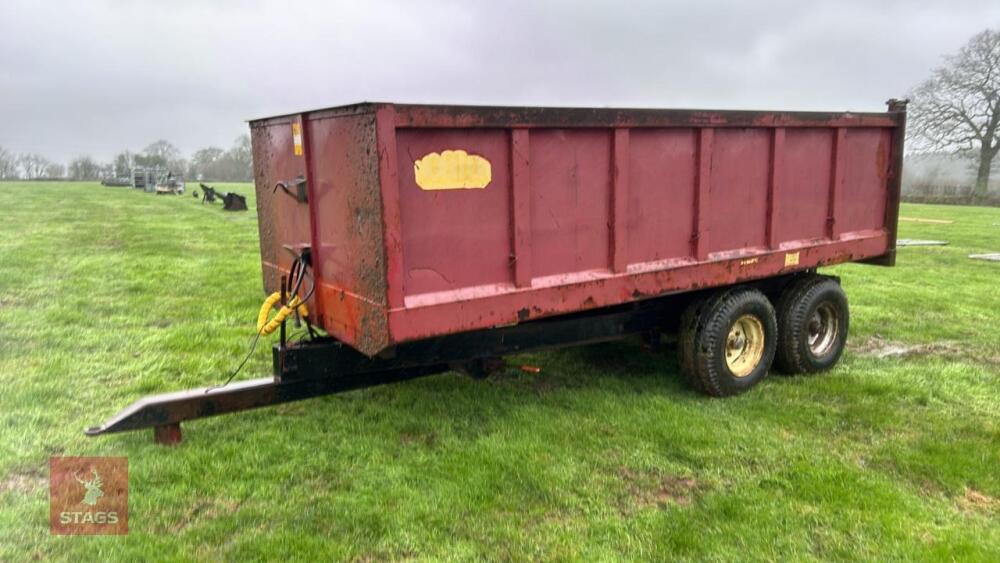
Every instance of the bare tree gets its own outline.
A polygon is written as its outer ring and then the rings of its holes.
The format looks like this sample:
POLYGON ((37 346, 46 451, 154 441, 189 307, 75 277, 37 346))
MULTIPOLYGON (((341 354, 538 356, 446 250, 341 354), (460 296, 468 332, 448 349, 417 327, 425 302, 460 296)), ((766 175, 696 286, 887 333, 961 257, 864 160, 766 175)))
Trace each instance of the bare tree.
POLYGON ((182 173, 187 169, 188 163, 184 158, 180 150, 170 142, 161 139, 152 143, 146 147, 141 155, 134 155, 135 163, 139 165, 150 166, 163 166, 176 173, 182 173))
POLYGON ((54 162, 50 162, 46 167, 44 173, 44 177, 48 179, 62 179, 65 175, 65 171, 66 169, 64 165, 54 162))
POLYGON ((199 150, 194 153, 191 160, 190 173, 192 177, 208 180, 223 181, 249 181, 253 178, 251 142, 249 135, 241 135, 235 139, 231 148, 227 151, 217 147, 207 147, 199 150))
POLYGON ((14 179, 18 177, 18 165, 16 157, 11 153, 2 147, 0 147, 0 180, 5 179, 14 179))
POLYGON ((71 179, 78 180, 92 180, 99 179, 101 170, 99 165, 89 156, 81 156, 71 161, 68 167, 68 174, 71 179))
POLYGON ((148 157, 155 157, 162 160, 164 163, 181 158, 181 153, 179 149, 169 142, 161 139, 150 144, 143 150, 143 154, 148 157))
POLYGON ((113 161, 114 165, 114 176, 120 178, 126 178, 130 176, 134 163, 134 155, 128 149, 115 156, 113 161))
POLYGON ((235 139, 233 145, 226 155, 230 167, 229 174, 230 179, 236 181, 248 181, 253 178, 251 141, 249 135, 244 134, 235 139))
POLYGON ((909 133, 913 147, 920 150, 960 152, 974 156, 977 160, 977 177, 974 192, 976 198, 982 197, 987 193, 993 160, 1000 149, 1000 30, 986 30, 976 35, 956 54, 945 58, 946 64, 934 70, 932 76, 913 91, 911 97, 909 133))
POLYGON ((44 174, 47 167, 51 162, 43 156, 35 153, 25 153, 18 156, 18 164, 24 178, 30 180, 41 178, 44 174))
POLYGON ((189 176, 193 179, 216 180, 221 179, 222 175, 218 172, 219 164, 225 153, 223 149, 216 147, 206 147, 195 152, 191 158, 189 172, 189 176))
POLYGON ((106 179, 115 178, 115 163, 111 162, 107 162, 98 164, 97 169, 97 179, 103 180, 106 179))

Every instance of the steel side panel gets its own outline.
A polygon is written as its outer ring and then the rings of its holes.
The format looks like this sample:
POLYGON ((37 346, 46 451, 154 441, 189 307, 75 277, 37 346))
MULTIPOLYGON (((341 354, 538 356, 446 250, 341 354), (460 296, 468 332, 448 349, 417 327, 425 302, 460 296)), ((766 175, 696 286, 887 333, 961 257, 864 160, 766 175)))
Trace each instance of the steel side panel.
POLYGON ((532 131, 530 147, 530 175, 532 258, 532 274, 536 277, 609 267, 610 245, 611 162, 612 134, 611 129, 540 129, 532 131))
POLYGON ((831 129, 803 128, 785 130, 784 160, 780 164, 783 173, 784 187, 781 191, 777 205, 778 209, 787 211, 779 214, 780 220, 775 223, 775 237, 778 243, 796 240, 821 239, 825 236, 828 195, 830 182, 833 133, 831 129))
POLYGON ((779 111, 735 110, 612 108, 506 107, 472 106, 437 106, 394 104, 397 127, 436 127, 449 128, 484 127, 684 127, 896 127, 896 121, 889 113, 874 113, 784 112, 779 111))
POLYGON ((766 243, 767 196, 769 175, 770 135, 767 129, 724 129, 716 131, 712 156, 708 226, 708 247, 709 257, 714 252, 765 247, 766 243))
POLYGON ((513 281, 510 265, 512 248, 509 146, 509 133, 500 129, 441 129, 437 130, 401 130, 397 133, 399 190, 405 295, 419 294, 492 283, 504 283, 513 281), (414 162, 431 153, 441 153, 454 147, 485 158, 491 163, 492 179, 484 189, 423 190, 416 184, 414 162))
POLYGON ((898 222, 900 202, 906 120, 906 101, 898 100, 890 100, 888 104, 890 113, 897 122, 896 128, 891 132, 887 194, 885 221, 885 227, 889 234, 889 250, 883 255, 868 261, 868 263, 885 266, 893 266, 895 262, 895 253, 898 230, 898 222))
POLYGON ((388 343, 386 268, 383 247, 383 215, 379 187, 379 171, 374 149, 376 142, 376 119, 373 113, 311 119, 311 160, 314 177, 311 183, 315 195, 310 204, 318 215, 317 230, 318 246, 314 249, 313 264, 314 271, 322 281, 318 292, 322 315, 322 327, 329 333, 361 350, 376 351, 388 343))
MULTIPOLYGON (((290 122, 271 122, 253 125, 252 132, 262 263, 266 291, 280 290, 279 276, 288 274, 294 255, 288 248, 312 247, 313 278, 320 282, 309 302, 311 321, 339 339, 366 353, 374 353, 389 345, 385 256, 382 231, 384 222, 379 185, 375 115, 369 113, 326 117, 305 116, 302 128, 306 142, 300 155, 295 155, 290 122), (272 187, 279 181, 291 182, 298 175, 306 175, 309 197, 308 202, 302 203, 272 187)), ((300 293, 311 290, 306 281, 300 293)))
POLYGON ((777 251, 758 254, 751 261, 741 257, 707 262, 696 262, 643 273, 610 274, 592 279, 553 287, 502 291, 461 301, 443 301, 422 306, 390 311, 389 322, 393 339, 398 342, 421 339, 451 333, 503 325, 565 313, 618 304, 643 298, 731 284, 833 264, 859 260, 885 253, 888 237, 884 231, 866 233, 848 241, 824 242, 795 249, 800 264, 791 268, 784 265, 788 251, 777 251))
POLYGON ((780 162, 774 160, 774 128, 718 128, 705 147, 707 189, 702 230, 694 234, 699 155, 698 128, 637 128, 629 130, 628 155, 615 154, 616 128, 529 128, 528 186, 531 222, 531 284, 518 286, 512 260, 513 218, 508 137, 493 129, 432 129, 411 127, 397 130, 407 288, 404 306, 390 310, 392 341, 399 342, 604 306, 671 292, 730 283, 837 262, 877 256, 886 251, 883 213, 885 177, 875 170, 887 129, 852 128, 843 145, 844 178, 857 184, 839 198, 883 199, 859 218, 857 208, 840 209, 839 242, 825 239, 833 128, 792 128, 782 140, 780 162), (424 191, 413 183, 413 162, 430 150, 461 149, 488 156, 499 172, 487 189, 424 191), (613 215, 615 171, 612 160, 628 158, 626 196, 628 254, 624 271, 615 271, 611 244, 616 242, 613 215), (412 264, 434 265, 426 280, 417 279, 412 264), (784 187, 772 193, 772 168, 778 166, 784 187), (693 251, 692 238, 699 238, 705 247, 700 262, 693 251), (430 219, 434 224, 413 229, 410 217, 430 219), (774 265, 780 259, 780 267, 757 271, 759 265, 774 265), (454 217, 463 210, 479 220, 454 217), (785 254, 798 254, 789 258, 792 269, 785 269, 785 254), (462 246, 475 241, 475 253, 462 246), (714 273, 724 263, 726 273, 714 273))
POLYGON ((375 151, 377 155, 379 180, 377 190, 381 196, 382 212, 382 237, 383 247, 381 251, 384 255, 388 306, 393 309, 403 305, 403 263, 398 170, 397 165, 396 121, 395 109, 391 106, 383 106, 376 109, 376 144, 375 151))
POLYGON ((843 233, 875 228, 883 228, 885 224, 885 210, 887 201, 890 152, 890 131, 885 129, 846 130, 845 165, 843 191, 838 195, 837 202, 838 231, 843 233))
POLYGON ((694 129, 638 129, 632 131, 630 138, 630 183, 628 191, 628 263, 650 262, 672 258, 683 258, 691 255, 691 237, 694 227, 693 213, 697 175, 697 135, 694 129))
POLYGON ((280 290, 280 276, 289 272, 294 256, 284 249, 282 245, 309 246, 311 239, 309 209, 281 191, 272 189, 280 181, 289 181, 307 172, 304 157, 294 155, 291 122, 262 127, 252 127, 251 132, 252 149, 255 172, 256 200, 264 287, 266 294, 280 290))
POLYGON ((315 314, 329 333, 369 356, 398 343, 619 304, 660 295, 729 284, 833 264, 890 256, 892 249, 892 167, 902 120, 895 114, 819 114, 657 111, 431 107, 363 104, 348 111, 325 110, 306 115, 307 158, 292 154, 291 116, 252 123, 265 287, 276 290, 278 274, 287 270, 293 256, 281 246, 314 244, 315 272, 321 281, 315 314), (491 172, 485 185, 428 185, 426 177, 418 183, 414 164, 429 154, 459 151, 488 160, 491 172), (309 175, 310 201, 308 206, 270 188, 303 173, 309 175))

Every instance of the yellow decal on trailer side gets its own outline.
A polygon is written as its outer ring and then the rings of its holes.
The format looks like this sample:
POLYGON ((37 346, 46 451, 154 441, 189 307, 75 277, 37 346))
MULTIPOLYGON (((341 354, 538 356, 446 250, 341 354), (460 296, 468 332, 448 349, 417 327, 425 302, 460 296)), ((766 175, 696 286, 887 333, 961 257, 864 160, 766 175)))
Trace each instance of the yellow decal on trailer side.
POLYGON ((301 124, 297 122, 293 122, 291 125, 292 129, 292 135, 294 151, 294 155, 299 156, 303 156, 303 142, 302 137, 301 124))
POLYGON ((415 161, 414 166, 415 181, 422 190, 478 189, 485 188, 492 180, 492 170, 490 161, 481 156, 472 155, 461 149, 457 150, 445 150, 440 153, 432 152, 415 161))
POLYGON ((799 265, 800 253, 799 251, 794 252, 786 253, 784 259, 784 266, 786 267, 799 265))

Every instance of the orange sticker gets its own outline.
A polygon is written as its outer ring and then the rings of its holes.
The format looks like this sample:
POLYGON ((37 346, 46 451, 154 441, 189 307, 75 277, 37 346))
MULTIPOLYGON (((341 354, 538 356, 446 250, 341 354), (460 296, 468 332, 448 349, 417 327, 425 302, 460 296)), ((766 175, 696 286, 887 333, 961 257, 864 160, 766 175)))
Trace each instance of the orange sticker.
POLYGON ((297 156, 303 156, 303 145, 302 138, 301 123, 295 122, 291 124, 292 130, 292 135, 294 150, 294 154, 297 156))

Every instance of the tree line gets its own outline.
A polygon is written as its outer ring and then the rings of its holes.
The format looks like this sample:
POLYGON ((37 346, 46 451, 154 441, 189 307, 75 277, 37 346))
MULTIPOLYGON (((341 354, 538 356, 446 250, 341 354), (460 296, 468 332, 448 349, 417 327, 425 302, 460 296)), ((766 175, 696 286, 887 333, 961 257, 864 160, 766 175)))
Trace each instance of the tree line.
POLYGON ((0 180, 41 180, 45 179, 98 180, 129 177, 133 168, 139 166, 166 168, 176 175, 192 180, 229 181, 250 181, 253 177, 250 139, 248 135, 238 136, 230 148, 207 147, 194 152, 189 159, 173 144, 165 140, 157 140, 138 152, 125 150, 115 155, 110 162, 101 162, 87 155, 81 155, 64 165, 36 153, 15 154, 0 145, 0 180))

